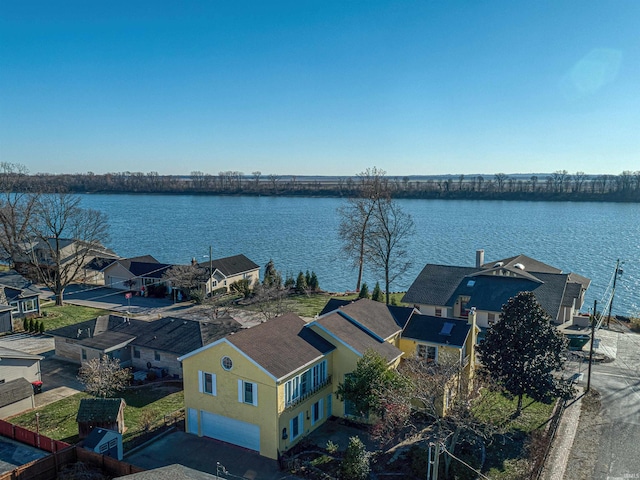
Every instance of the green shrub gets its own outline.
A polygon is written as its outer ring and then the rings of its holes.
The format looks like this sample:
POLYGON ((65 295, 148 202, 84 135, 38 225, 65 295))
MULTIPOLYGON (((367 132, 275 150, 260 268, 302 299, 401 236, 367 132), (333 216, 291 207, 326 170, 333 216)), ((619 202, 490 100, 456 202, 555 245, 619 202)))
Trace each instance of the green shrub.
POLYGON ((33 332, 34 330, 34 322, 32 318, 29 318, 28 321, 28 330, 29 332, 33 332))
POLYGON ((630 320, 630 328, 632 331, 640 333, 640 316, 636 317, 631 317, 630 320))
POLYGON ((362 283, 358 298, 369 298, 369 291, 368 286, 366 283, 362 283))
POLYGON ((39 333, 43 334, 45 332, 45 328, 44 323, 45 322, 41 321, 39 323, 39 333))
POLYGON ((358 437, 354 436, 349 439, 349 443, 344 456, 340 471, 341 473, 341 478, 352 480, 364 480, 368 478, 370 473, 370 456, 361 440, 358 437))
POLYGON ((204 292, 202 290, 196 289, 190 292, 190 299, 196 303, 197 304, 202 304, 204 300, 205 296, 204 292))
POLYGON ((23 329, 24 331, 28 331, 29 329, 28 320, 29 319, 25 318, 23 320, 23 329))
POLYGON ((328 453, 333 455, 334 454, 338 451, 339 447, 338 444, 335 443, 330 440, 328 440, 326 445, 326 449, 328 453))
POLYGON ((371 298, 372 300, 380 302, 384 302, 385 301, 383 292, 382 291, 379 282, 376 282, 376 284, 373 290, 371 298))

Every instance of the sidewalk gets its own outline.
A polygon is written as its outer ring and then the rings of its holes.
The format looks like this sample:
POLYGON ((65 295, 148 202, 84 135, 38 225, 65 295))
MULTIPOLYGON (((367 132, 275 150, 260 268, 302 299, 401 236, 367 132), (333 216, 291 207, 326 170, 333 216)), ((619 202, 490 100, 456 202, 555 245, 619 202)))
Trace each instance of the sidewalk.
POLYGON ((577 398, 568 404, 565 409, 556 433, 549 455, 545 464, 541 478, 545 480, 563 480, 569 457, 573 444, 578 426, 581 409, 581 400, 584 393, 582 387, 578 387, 578 394, 577 398))

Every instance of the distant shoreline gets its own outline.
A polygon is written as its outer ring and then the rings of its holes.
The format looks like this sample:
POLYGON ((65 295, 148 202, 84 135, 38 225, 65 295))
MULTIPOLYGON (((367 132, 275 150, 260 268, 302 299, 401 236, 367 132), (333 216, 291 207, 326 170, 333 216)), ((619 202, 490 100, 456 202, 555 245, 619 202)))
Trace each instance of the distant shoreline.
MULTIPOLYGON (((253 177, 244 175, 240 172, 222 172, 216 176, 195 172, 190 176, 161 176, 153 172, 145 173, 122 172, 110 174, 37 175, 11 174, 12 191, 50 193, 61 192, 91 194, 142 194, 228 196, 272 196, 350 198, 360 195, 362 178, 358 177, 283 176, 273 175, 263 176, 257 172, 253 177)), ((384 184, 394 199, 532 201, 640 203, 640 171, 611 175, 587 175, 579 172, 574 175, 564 172, 536 175, 517 174, 513 175, 498 174, 492 176, 472 175, 382 177, 384 184)))

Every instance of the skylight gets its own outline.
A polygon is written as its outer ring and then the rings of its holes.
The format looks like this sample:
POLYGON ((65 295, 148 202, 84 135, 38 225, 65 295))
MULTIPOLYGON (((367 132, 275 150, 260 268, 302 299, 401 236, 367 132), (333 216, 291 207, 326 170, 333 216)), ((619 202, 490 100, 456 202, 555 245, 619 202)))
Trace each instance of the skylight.
POLYGON ((447 322, 443 325, 443 326, 440 332, 440 335, 446 336, 450 336, 452 330, 455 325, 453 323, 447 322))
POLYGON ((472 280, 468 280, 467 287, 473 287, 475 284, 475 280, 471 279, 472 280))

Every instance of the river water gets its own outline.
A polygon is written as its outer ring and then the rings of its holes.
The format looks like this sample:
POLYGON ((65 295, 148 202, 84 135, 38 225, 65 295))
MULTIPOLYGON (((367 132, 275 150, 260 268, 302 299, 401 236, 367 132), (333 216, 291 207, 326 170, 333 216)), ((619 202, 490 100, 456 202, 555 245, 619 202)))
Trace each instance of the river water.
MULTIPOLYGON (((614 307, 614 313, 628 315, 640 313, 640 208, 638 204, 448 200, 398 200, 404 210, 412 215, 417 231, 408 244, 413 267, 391 286, 394 291, 405 291, 426 263, 474 266, 476 249, 484 249, 487 262, 523 253, 568 272, 574 272, 592 279, 583 311, 593 305, 594 298, 600 301, 612 278, 617 258, 624 261, 623 274, 618 278, 614 307)), ((271 258, 282 273, 296 276, 299 271, 314 270, 318 276, 321 288, 332 291, 343 291, 355 288, 356 271, 342 254, 337 233, 339 220, 336 211, 344 200, 333 198, 189 196, 185 195, 82 195, 82 207, 101 210, 109 216, 111 238, 105 243, 120 255, 126 257, 150 254, 163 263, 188 263, 194 256, 200 263, 207 260, 210 245, 216 258, 242 253, 263 267, 271 258)), ((364 279, 371 288, 383 276, 366 269, 364 279)))

